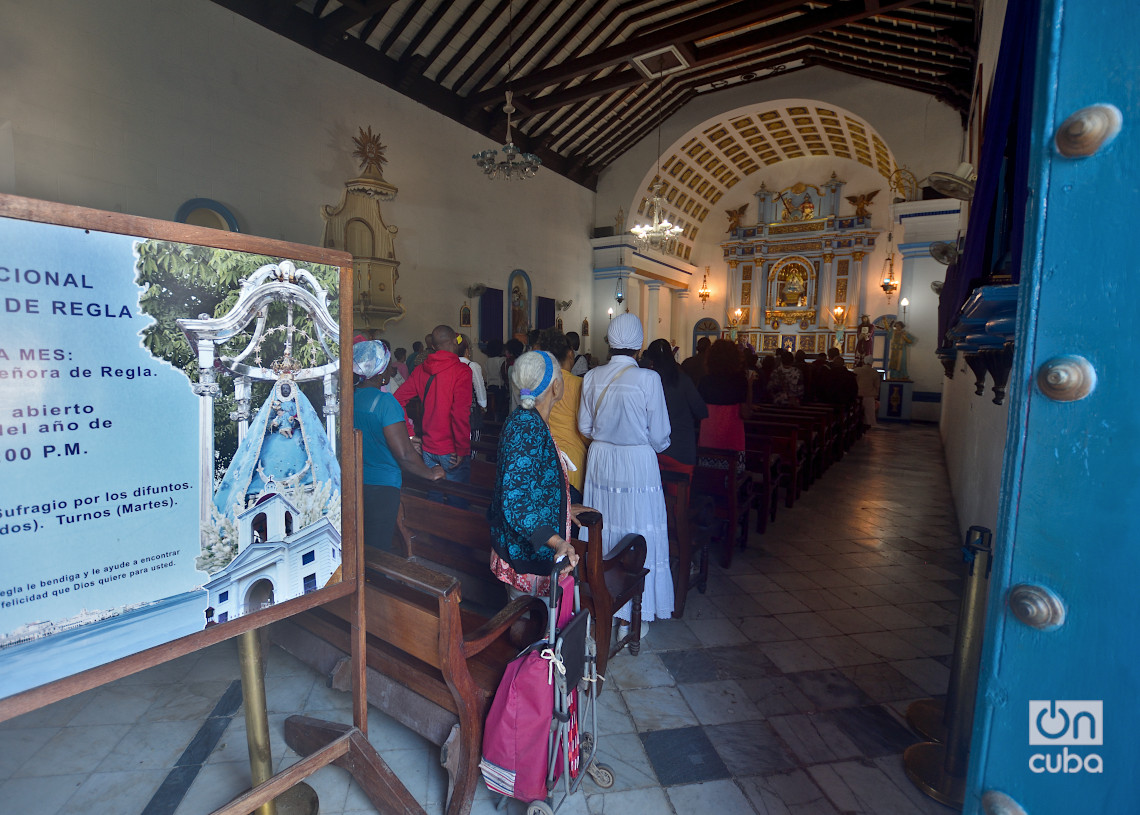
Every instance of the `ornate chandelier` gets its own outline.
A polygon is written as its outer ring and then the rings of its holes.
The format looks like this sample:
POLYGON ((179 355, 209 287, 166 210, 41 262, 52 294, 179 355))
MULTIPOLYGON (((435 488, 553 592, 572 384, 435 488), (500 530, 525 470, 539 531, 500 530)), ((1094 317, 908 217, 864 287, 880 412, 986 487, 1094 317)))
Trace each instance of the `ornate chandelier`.
POLYGON ((650 203, 650 210, 652 218, 652 225, 646 225, 638 224, 631 228, 631 232, 636 238, 643 249, 651 249, 663 251, 670 250, 675 239, 683 231, 682 227, 673 224, 664 217, 662 212, 661 183, 657 181, 652 188, 652 197, 650 203))
MULTIPOLYGON (((661 136, 663 109, 659 105, 658 116, 657 153, 657 178, 651 188, 650 211, 652 223, 648 225, 637 224, 629 230, 635 237, 643 250, 671 251, 675 240, 683 231, 682 227, 673 224, 663 216, 660 178, 661 136)), ((662 89, 665 84, 662 79, 662 89)))
POLYGON ((541 164, 541 159, 534 154, 522 152, 512 141, 512 115, 515 111, 512 101, 513 93, 507 90, 504 110, 507 114, 507 129, 506 142, 501 149, 502 157, 499 157, 500 150, 486 149, 472 156, 478 166, 490 179, 503 178, 507 180, 532 178, 536 175, 541 164))

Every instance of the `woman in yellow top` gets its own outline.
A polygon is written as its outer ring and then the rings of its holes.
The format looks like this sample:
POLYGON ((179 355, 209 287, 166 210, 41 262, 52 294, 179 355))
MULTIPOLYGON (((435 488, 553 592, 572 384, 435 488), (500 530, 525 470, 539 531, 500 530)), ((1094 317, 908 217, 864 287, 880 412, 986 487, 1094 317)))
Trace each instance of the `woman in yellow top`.
POLYGON ((584 482, 587 448, 588 441, 578 432, 577 418, 581 394, 582 378, 569 372, 575 361, 575 355, 562 331, 553 328, 544 330, 540 338, 540 349, 552 354, 560 363, 565 395, 553 407, 548 422, 551 434, 559 448, 567 458, 567 475, 571 489, 572 503, 581 503, 584 482))

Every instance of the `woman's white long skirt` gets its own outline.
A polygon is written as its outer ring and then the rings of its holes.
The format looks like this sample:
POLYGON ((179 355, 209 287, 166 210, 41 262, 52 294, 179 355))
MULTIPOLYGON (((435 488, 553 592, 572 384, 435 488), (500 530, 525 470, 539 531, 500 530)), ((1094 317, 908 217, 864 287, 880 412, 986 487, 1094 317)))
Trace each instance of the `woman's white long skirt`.
MULTIPOLYGON (((607 556, 625 535, 632 532, 643 536, 647 544, 646 565, 650 571, 646 578, 642 609, 642 621, 670 618, 674 609, 674 593, 669 561, 669 548, 666 509, 656 453, 647 445, 625 446, 595 440, 589 448, 583 503, 602 513, 604 552, 607 556)), ((629 609, 624 608, 616 615, 629 620, 629 609)))

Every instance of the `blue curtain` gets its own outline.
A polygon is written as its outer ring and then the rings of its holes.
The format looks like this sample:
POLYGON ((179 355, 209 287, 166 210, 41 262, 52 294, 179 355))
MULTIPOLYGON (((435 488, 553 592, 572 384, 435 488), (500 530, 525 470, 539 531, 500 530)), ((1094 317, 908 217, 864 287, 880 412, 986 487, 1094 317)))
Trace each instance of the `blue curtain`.
POLYGON ((504 311, 504 293, 502 289, 488 288, 480 298, 479 306, 478 341, 481 348, 485 350, 487 343, 496 340, 502 343, 503 339, 504 311))
POLYGON ((536 302, 535 327, 539 329, 544 329, 554 327, 555 323, 555 300, 551 298, 537 297, 536 302))
POLYGON ((946 345, 945 333, 956 321, 961 308, 975 288, 990 283, 994 274, 1009 274, 1012 283, 1019 282, 1028 188, 1030 129, 1039 7, 1038 0, 1010 0, 1006 10, 998 61, 987 106, 977 178, 963 250, 959 260, 948 268, 939 305, 939 327, 940 345, 946 345))

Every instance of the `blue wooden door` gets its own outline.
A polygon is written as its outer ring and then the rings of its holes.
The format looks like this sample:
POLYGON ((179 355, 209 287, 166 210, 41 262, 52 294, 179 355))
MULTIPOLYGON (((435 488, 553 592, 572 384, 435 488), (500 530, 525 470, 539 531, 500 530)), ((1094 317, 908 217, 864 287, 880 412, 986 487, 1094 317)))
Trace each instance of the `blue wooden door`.
POLYGON ((1140 196, 1140 8, 1121 0, 1043 0, 1039 33, 1028 212, 1000 516, 965 807, 966 813, 1085 813, 1131 815, 1140 812, 1140 364, 1137 358, 1140 310, 1140 254, 1136 246, 1136 212, 1140 196), (1115 139, 1103 144, 1098 127, 1112 128, 1115 108, 1123 125, 1115 139), (1068 118, 1084 109, 1085 115, 1075 123, 1068 118))

